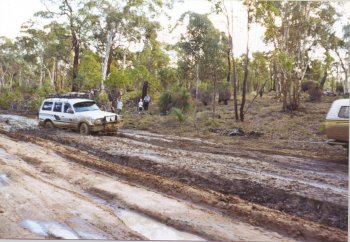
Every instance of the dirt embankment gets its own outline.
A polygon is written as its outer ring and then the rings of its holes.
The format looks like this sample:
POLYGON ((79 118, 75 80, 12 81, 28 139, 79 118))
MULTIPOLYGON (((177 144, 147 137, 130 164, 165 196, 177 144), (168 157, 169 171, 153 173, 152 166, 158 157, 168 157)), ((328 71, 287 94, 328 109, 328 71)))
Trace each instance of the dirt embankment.
MULTIPOLYGON (((81 189, 88 193, 101 197, 111 203, 116 203, 133 209, 179 229, 189 231, 205 238, 221 240, 254 240, 264 238, 272 240, 341 241, 346 239, 347 215, 347 188, 348 180, 347 165, 338 163, 312 159, 301 156, 285 156, 278 151, 278 155, 260 150, 245 150, 218 143, 214 144, 204 140, 161 135, 138 131, 122 130, 120 136, 92 136, 82 137, 74 132, 37 130, 16 132, 1 131, 15 139, 33 143, 51 151, 69 161, 76 161, 76 166, 69 168, 86 174, 86 169, 82 170, 81 166, 120 178, 128 182, 180 200, 213 214, 220 213, 222 217, 210 217, 222 225, 237 237, 230 237, 208 221, 198 223, 205 214, 188 211, 189 216, 187 220, 181 214, 176 217, 166 212, 172 206, 170 201, 164 203, 170 206, 156 212, 153 204, 161 204, 157 198, 156 203, 140 204, 135 203, 136 198, 126 201, 126 196, 120 190, 133 190, 101 178, 83 177, 72 179, 74 175, 69 173, 63 176, 64 172, 58 177, 71 183, 72 189, 81 189), (260 231, 258 234, 250 232, 255 230, 260 231), (98 179, 99 184, 92 184, 98 179)), ((21 157, 28 162, 44 164, 40 158, 21 157)), ((52 162, 51 173, 57 175, 57 164, 52 162)), ((152 200, 156 195, 145 195, 145 201, 152 200)))

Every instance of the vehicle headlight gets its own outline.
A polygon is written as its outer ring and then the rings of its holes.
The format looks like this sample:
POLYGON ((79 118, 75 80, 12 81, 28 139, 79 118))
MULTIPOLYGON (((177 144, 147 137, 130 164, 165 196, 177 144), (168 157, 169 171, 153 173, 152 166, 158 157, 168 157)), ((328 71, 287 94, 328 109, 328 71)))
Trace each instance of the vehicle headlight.
POLYGON ((94 122, 95 125, 99 125, 103 123, 103 119, 96 119, 94 122))

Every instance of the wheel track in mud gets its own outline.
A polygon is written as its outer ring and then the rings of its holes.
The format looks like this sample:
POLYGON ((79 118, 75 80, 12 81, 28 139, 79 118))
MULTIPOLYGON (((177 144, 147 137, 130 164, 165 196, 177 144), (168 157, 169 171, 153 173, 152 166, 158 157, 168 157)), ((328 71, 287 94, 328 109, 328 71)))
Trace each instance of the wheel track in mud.
POLYGON ((324 225, 345 229, 347 226, 347 206, 336 204, 328 201, 311 198, 292 193, 275 187, 265 186, 260 183, 246 179, 242 180, 238 179, 226 179, 214 173, 199 174, 180 167, 173 167, 161 166, 150 159, 137 157, 132 157, 125 155, 113 155, 85 144, 78 144, 73 141, 36 132, 35 135, 47 139, 72 146, 88 152, 108 161, 164 177, 189 185, 193 185, 205 190, 210 189, 226 195, 238 196, 242 199, 290 214, 299 216, 305 219, 320 223, 324 225))
MULTIPOLYGON (((239 217, 243 220, 251 224, 263 227, 296 238, 300 237, 312 241, 341 241, 345 239, 347 234, 345 231, 330 227, 310 221, 266 207, 243 200, 217 188, 223 186, 222 181, 218 180, 216 184, 212 185, 212 180, 209 184, 215 188, 211 191, 207 181, 199 177, 197 179, 202 179, 200 183, 182 179, 187 176, 191 177, 194 174, 185 174, 180 177, 168 176, 164 177, 164 173, 169 173, 174 174, 174 171, 168 171, 164 172, 164 168, 158 171, 150 164, 145 165, 144 160, 139 160, 125 156, 117 157, 117 158, 105 153, 101 156, 97 157, 89 154, 94 153, 90 146, 81 150, 90 151, 87 153, 77 152, 77 150, 57 143, 52 143, 52 141, 74 146, 65 140, 53 140, 51 136, 40 138, 36 135, 27 134, 11 133, 0 130, 1 133, 18 140, 28 141, 39 145, 45 147, 56 150, 58 154, 71 160, 98 170, 122 177, 124 179, 159 191, 166 194, 188 200, 200 205, 208 207, 219 211, 230 216, 239 217), (137 163, 135 167, 131 167, 130 161, 137 163), (141 169, 145 167, 153 167, 153 169, 141 169)), ((84 147, 79 144, 80 149, 84 147)), ((273 193, 276 194, 274 189, 273 193)))
MULTIPOLYGON (((134 138, 128 131, 121 131, 118 136, 136 140, 141 140, 145 142, 149 142, 160 147, 199 152, 206 153, 224 155, 246 158, 253 159, 268 159, 271 155, 288 156, 292 156, 296 158, 307 159, 312 158, 317 160, 343 164, 347 164, 348 160, 344 160, 344 156, 338 154, 336 155, 333 151, 332 156, 326 158, 315 155, 315 151, 307 155, 296 152, 294 148, 280 149, 272 149, 264 147, 254 148, 248 146, 244 143, 244 147, 239 143, 234 143, 234 147, 238 147, 234 150, 232 150, 232 144, 228 144, 216 143, 204 141, 199 141, 195 139, 181 138, 177 137, 171 140, 166 140, 169 142, 163 142, 156 139, 157 139, 167 136, 160 135, 156 135, 150 140, 146 138, 150 133, 140 134, 138 138, 134 138), (290 153, 292 149, 294 152, 290 153), (253 152, 256 155, 252 155, 253 152)), ((299 149, 303 151, 309 151, 306 149, 299 149)))

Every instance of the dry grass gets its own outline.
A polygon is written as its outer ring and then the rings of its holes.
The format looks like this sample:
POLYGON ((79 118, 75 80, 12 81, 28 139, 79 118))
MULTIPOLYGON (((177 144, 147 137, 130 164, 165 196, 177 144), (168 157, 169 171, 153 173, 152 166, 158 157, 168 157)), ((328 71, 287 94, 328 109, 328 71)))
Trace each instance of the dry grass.
MULTIPOLYGON (((165 115, 160 115, 157 107, 155 103, 151 104, 150 109, 147 113, 139 114, 135 111, 135 107, 124 110, 124 128, 139 129, 162 134, 171 135, 176 135, 190 137, 197 137, 219 143, 231 145, 234 148, 244 148, 268 150, 272 152, 276 150, 282 151, 288 154, 297 154, 310 157, 337 160, 344 162, 347 160, 346 150, 342 147, 338 146, 333 147, 323 143, 328 139, 322 132, 322 123, 333 101, 343 97, 323 97, 320 102, 309 102, 307 96, 304 96, 301 101, 300 110, 293 112, 282 112, 282 103, 277 100, 271 95, 266 95, 261 98, 257 98, 247 114, 244 122, 236 121, 234 118, 233 104, 232 99, 227 106, 223 105, 217 105, 215 118, 210 106, 198 105, 196 118, 193 110, 186 114, 186 119, 181 124, 173 114, 165 115), (235 127, 242 128, 246 135, 241 137, 236 136, 232 137, 227 135, 235 127), (261 136, 248 134, 253 131, 261 134, 261 136)), ((250 96, 247 103, 249 104, 252 97, 250 96)))
MULTIPOLYGON (((141 114, 133 112, 131 108, 124 113, 124 127, 140 129, 165 134, 179 134, 189 136, 202 136, 200 137, 212 136, 210 130, 216 129, 228 132, 236 127, 242 128, 246 133, 252 131, 259 132, 263 134, 264 139, 273 140, 280 139, 278 140, 313 141, 322 141, 327 138, 321 133, 322 122, 332 102, 335 98, 324 97, 321 102, 307 102, 307 97, 303 97, 300 110, 291 113, 281 112, 282 104, 275 99, 270 95, 266 95, 261 98, 257 98, 246 115, 245 122, 237 122, 234 118, 233 104, 231 100, 227 106, 223 105, 218 105, 215 117, 214 117, 210 106, 199 105, 196 119, 193 111, 186 114, 186 120, 180 124, 174 115, 160 115, 155 104, 151 105, 149 112, 141 114)), ((249 103, 252 97, 248 98, 249 103)))

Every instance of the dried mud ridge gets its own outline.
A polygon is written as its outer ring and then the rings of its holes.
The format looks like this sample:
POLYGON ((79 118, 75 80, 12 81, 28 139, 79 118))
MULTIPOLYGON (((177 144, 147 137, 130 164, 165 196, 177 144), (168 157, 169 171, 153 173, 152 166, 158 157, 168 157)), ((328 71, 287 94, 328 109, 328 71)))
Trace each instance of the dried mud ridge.
MULTIPOLYGON (((346 239, 347 233, 344 229, 347 225, 347 206, 344 201, 341 205, 320 199, 312 199, 272 187, 266 186, 253 181, 235 179, 229 180, 213 173, 202 174, 179 166, 178 167, 163 165, 146 158, 123 155, 113 155, 107 152, 103 152, 103 147, 94 146, 87 142, 79 142, 75 139, 70 139, 60 136, 58 132, 26 131, 18 133, 0 132, 16 139, 28 141, 44 146, 53 146, 49 140, 77 148, 82 151, 77 154, 75 149, 53 145, 59 154, 69 159, 90 167, 119 176, 125 179, 179 198, 189 200, 195 203, 212 208, 230 216, 239 217, 244 221, 296 238, 314 241, 341 241, 346 239)), ((103 191, 95 190, 93 192, 105 197, 113 196, 103 191)), ((97 136, 89 139, 114 139, 117 137, 97 136)), ((77 134, 67 132, 68 136, 76 136, 81 139, 77 134)), ((118 138, 118 142, 123 142, 126 138, 118 138)), ((281 168, 284 169, 285 163, 281 162, 281 168)))

